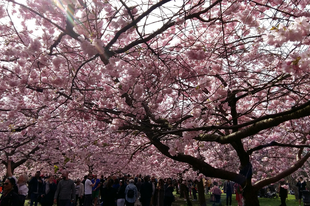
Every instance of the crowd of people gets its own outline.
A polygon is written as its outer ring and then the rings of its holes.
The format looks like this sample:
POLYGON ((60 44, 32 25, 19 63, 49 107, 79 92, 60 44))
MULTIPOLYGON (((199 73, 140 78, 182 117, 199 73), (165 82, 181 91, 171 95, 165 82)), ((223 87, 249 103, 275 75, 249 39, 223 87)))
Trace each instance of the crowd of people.
POLYGON ((0 206, 24 206, 26 198, 28 196, 30 206, 51 206, 56 203, 59 206, 95 206, 99 205, 106 206, 133 206, 138 201, 143 206, 170 206, 174 200, 173 192, 174 186, 171 178, 163 179, 155 179, 155 177, 146 176, 143 178, 140 176, 132 177, 128 175, 112 176, 105 178, 101 176, 100 180, 97 175, 89 174, 82 179, 73 180, 69 178, 69 172, 63 171, 60 178, 54 175, 43 175, 38 170, 33 177, 28 181, 28 175, 20 175, 18 179, 11 173, 11 163, 9 160, 8 167, 8 175, 3 184, 3 192, 0 201, 0 206))
MULTIPOLYGON (((191 196, 195 202, 197 198, 198 181, 187 181, 180 179, 178 180, 169 178, 163 179, 148 176, 142 177, 141 175, 137 176, 123 175, 98 178, 96 174, 89 174, 80 179, 73 180, 69 178, 69 172, 63 171, 60 178, 55 175, 42 175, 40 171, 37 171, 34 176, 29 179, 25 174, 19 176, 18 179, 12 174, 11 167, 11 163, 9 160, 8 165, 8 173, 3 183, 3 191, 0 200, 0 206, 24 206, 26 198, 28 196, 30 206, 36 206, 39 204, 42 206, 51 206, 56 203, 59 206, 95 206, 99 205, 104 206, 133 206, 138 203, 141 206, 171 206, 175 199, 173 194, 174 190, 183 198, 188 201, 191 196)), ((238 206, 243 206, 242 195, 242 186, 228 180, 224 182, 220 188, 217 181, 212 183, 210 179, 202 179, 206 194, 210 194, 214 202, 220 201, 222 192, 226 193, 226 205, 232 205, 232 194, 235 193, 238 206)), ((281 206, 286 206, 285 202, 288 194, 288 185, 281 179, 279 186, 279 194, 281 201, 281 206)), ((299 205, 301 198, 301 191, 305 190, 306 184, 301 177, 296 185, 299 189, 299 205)))

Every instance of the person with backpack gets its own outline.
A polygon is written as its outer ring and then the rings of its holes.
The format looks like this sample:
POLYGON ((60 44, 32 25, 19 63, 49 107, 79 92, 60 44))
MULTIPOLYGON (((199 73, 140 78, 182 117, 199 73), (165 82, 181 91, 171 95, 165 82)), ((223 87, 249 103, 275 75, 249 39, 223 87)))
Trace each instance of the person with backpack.
POLYGON ((126 187, 125 192, 125 196, 126 206, 134 206, 134 204, 138 196, 138 192, 137 188, 134 184, 134 179, 130 179, 129 182, 129 183, 126 187))

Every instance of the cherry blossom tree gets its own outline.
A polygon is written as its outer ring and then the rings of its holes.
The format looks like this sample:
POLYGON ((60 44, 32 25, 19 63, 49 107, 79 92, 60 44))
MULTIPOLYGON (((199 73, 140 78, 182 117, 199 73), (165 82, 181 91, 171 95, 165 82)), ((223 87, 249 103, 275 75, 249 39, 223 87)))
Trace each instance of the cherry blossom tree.
MULTIPOLYGON (((25 2, 14 0, 2 0, 0 9, 1 47, 1 85, 1 132, 8 138, 14 129, 23 128, 24 134, 39 131, 52 149, 36 154, 43 159, 54 156, 54 161, 65 165, 81 161, 90 168, 99 161, 110 172, 126 167, 130 170, 145 168, 144 172, 160 170, 167 174, 180 172, 190 166, 192 172, 210 177, 234 180, 244 187, 245 205, 258 205, 257 190, 299 170, 308 161, 310 104, 309 97, 309 76, 310 12, 307 0, 280 1, 276 0, 186 0, 182 1, 120 0, 103 1, 73 0, 29 0, 25 2)), ((15 131, 17 136, 22 131, 15 131)))

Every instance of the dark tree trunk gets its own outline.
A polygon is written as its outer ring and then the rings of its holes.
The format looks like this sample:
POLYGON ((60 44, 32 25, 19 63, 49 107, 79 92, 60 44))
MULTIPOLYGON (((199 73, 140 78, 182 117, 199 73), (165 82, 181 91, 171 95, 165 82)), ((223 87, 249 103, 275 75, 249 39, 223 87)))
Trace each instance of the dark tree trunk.
POLYGON ((260 204, 259 205, 258 194, 258 190, 250 185, 246 186, 243 190, 244 206, 259 206, 260 204))
POLYGON ((200 206, 206 206, 206 201, 204 193, 204 189, 203 182, 202 180, 200 181, 198 181, 197 185, 198 189, 198 193, 199 203, 200 206))

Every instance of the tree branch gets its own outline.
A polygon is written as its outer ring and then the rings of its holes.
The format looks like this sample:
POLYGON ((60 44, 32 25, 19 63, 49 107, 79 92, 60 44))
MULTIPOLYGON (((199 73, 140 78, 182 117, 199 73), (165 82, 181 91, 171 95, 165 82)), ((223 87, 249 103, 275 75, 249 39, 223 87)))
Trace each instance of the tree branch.
POLYGON ((254 151, 256 151, 260 150, 264 148, 276 146, 283 147, 299 148, 310 148, 310 145, 297 145, 285 144, 279 143, 275 141, 272 141, 271 143, 263 145, 258 146, 247 151, 247 152, 250 156, 254 151))
POLYGON ((307 153, 303 158, 298 161, 292 166, 286 170, 285 170, 277 175, 271 178, 266 179, 259 181, 255 184, 254 183, 253 187, 260 188, 261 188, 272 183, 276 182, 289 175, 296 171, 307 161, 310 156, 310 153, 307 153))

